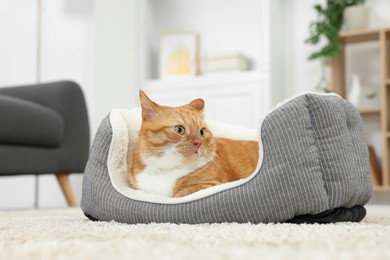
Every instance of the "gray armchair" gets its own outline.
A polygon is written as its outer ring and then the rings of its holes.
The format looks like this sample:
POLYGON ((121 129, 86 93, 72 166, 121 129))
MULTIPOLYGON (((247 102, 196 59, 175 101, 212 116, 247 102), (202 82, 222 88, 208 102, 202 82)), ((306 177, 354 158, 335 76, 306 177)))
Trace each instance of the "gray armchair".
POLYGON ((37 175, 42 174, 55 174, 70 207, 77 205, 67 176, 71 173, 83 173, 88 158, 90 139, 88 117, 84 96, 80 88, 76 83, 69 81, 56 82, 7 88, 0 88, 0 176, 5 175, 9 176, 31 174, 37 175))

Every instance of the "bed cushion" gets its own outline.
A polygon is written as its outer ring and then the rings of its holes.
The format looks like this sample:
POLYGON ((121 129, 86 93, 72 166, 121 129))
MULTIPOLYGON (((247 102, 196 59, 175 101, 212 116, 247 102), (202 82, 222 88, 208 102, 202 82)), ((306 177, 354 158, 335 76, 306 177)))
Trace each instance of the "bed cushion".
MULTIPOLYGON (((362 206, 370 199, 372 190, 369 173, 369 164, 367 146, 365 142, 360 115, 352 105, 335 94, 319 94, 309 93, 289 99, 277 106, 260 122, 257 134, 260 150, 259 162, 256 171, 248 178, 206 189, 182 198, 164 198, 153 196, 132 190, 126 183, 127 156, 131 149, 131 143, 140 124, 140 119, 130 121, 125 112, 114 111, 103 120, 96 134, 84 176, 81 206, 85 214, 93 220, 114 221, 126 223, 159 223, 163 222, 196 224, 200 223, 245 222, 258 223, 281 222, 297 219, 315 219, 319 216, 338 214, 337 218, 327 217, 327 222, 348 221, 360 221, 366 213, 362 206), (127 133, 127 143, 120 145, 123 140, 123 133, 127 133)), ((252 132, 235 126, 217 125, 216 129, 222 134, 230 134, 236 138, 247 138, 252 132)), ((141 113, 135 111, 127 113, 141 113)))

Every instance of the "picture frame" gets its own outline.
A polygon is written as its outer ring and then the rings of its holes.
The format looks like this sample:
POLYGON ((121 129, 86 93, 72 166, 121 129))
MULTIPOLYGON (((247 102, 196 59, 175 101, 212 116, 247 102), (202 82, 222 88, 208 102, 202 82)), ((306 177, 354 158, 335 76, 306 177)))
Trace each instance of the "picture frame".
POLYGON ((199 35, 197 32, 185 31, 176 31, 171 32, 165 32, 160 35, 159 65, 159 79, 173 79, 191 77, 199 74, 200 67, 199 42, 199 35))

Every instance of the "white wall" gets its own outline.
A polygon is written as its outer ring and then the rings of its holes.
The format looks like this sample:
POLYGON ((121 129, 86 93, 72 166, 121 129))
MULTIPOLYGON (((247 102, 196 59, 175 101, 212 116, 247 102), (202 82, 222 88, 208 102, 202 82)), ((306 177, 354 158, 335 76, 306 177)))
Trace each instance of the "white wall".
POLYGON ((139 48, 135 37, 138 34, 137 13, 139 1, 135 0, 113 0, 109 1, 99 0, 95 0, 96 30, 96 104, 96 119, 98 123, 114 108, 131 108, 138 104, 139 77, 137 64, 139 48))
POLYGON ((37 22, 37 10, 36 1, 26 0, 0 0, 0 31, 1 35, 0 46, 0 86, 30 83, 36 81, 36 38, 37 32, 36 28, 37 22))
POLYGON ((295 94, 311 90, 313 90, 319 79, 320 73, 320 66, 318 62, 308 61, 307 58, 315 48, 304 43, 305 40, 309 35, 308 31, 309 23, 316 18, 316 14, 313 8, 313 5, 324 1, 293 0, 295 1, 284 0, 284 6, 283 10, 284 16, 284 46, 283 50, 284 54, 284 84, 284 97, 286 98, 295 94))
MULTIPOLYGON (((94 126, 94 63, 95 49, 93 0, 42 0, 42 35, 41 64, 40 71, 37 67, 37 1, 25 0, 0 0, 0 32, 2 36, 0 43, 0 87, 15 85, 36 83, 39 77, 42 82, 66 79, 73 80, 80 84, 86 97, 90 120, 94 126)), ((20 176, 18 177, 0 177, 0 209, 9 208, 31 208, 34 204, 34 176, 20 176)), ((39 206, 43 208, 50 207, 62 207, 67 205, 54 175, 39 176, 39 206)), ((82 175, 71 175, 71 181, 77 200, 81 198, 81 187, 82 175)))
POLYGON ((62 79, 71 79, 77 82, 82 88, 86 96, 90 119, 94 125, 95 97, 95 33, 94 8, 94 0, 42 0, 42 34, 41 73, 41 81, 45 82, 62 79))

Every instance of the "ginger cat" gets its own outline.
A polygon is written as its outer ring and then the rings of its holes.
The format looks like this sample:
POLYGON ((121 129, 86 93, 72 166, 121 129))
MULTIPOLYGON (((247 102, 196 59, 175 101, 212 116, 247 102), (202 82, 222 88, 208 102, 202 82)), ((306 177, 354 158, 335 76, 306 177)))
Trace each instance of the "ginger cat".
POLYGON ((197 99, 184 106, 176 107, 161 106, 150 100, 141 90, 140 97, 142 112, 142 125, 132 153, 129 159, 128 178, 130 187, 152 193, 172 197, 182 197, 203 189, 216 185, 248 177, 256 169, 258 158, 258 141, 238 141, 221 138, 214 138, 211 132, 207 127, 203 116, 204 103, 203 99, 197 99))

